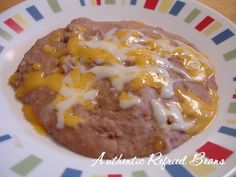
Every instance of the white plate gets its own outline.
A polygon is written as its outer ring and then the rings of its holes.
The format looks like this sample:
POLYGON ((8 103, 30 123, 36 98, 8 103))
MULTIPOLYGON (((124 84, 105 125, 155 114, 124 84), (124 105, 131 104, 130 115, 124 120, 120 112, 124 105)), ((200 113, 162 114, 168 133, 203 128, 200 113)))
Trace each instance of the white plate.
POLYGON ((236 30, 235 25, 214 11, 194 1, 186 0, 112 0, 93 0, 89 1, 77 0, 28 0, 6 11, 0 15, 0 89, 0 177, 13 177, 24 176, 37 177, 41 176, 48 177, 84 177, 91 176, 126 177, 183 176, 234 176, 236 168, 236 93, 235 89, 236 81, 236 30), (138 20, 151 25, 161 27, 168 31, 178 34, 182 36, 195 44, 199 50, 208 55, 213 61, 216 71, 217 82, 219 87, 220 104, 216 119, 211 124, 208 128, 164 157, 172 158, 182 158, 186 155, 190 156, 189 158, 198 151, 202 151, 206 153, 205 159, 225 159, 225 165, 200 165, 195 167, 188 164, 184 165, 167 165, 163 171, 160 166, 146 164, 141 166, 121 165, 98 165, 91 167, 92 162, 90 158, 87 158, 74 153, 59 145, 47 137, 37 134, 29 123, 25 120, 21 111, 21 104, 15 99, 13 90, 8 84, 8 78, 16 69, 24 54, 34 43, 38 39, 55 29, 66 26, 71 20, 78 17, 88 17, 98 21, 109 20, 138 20))

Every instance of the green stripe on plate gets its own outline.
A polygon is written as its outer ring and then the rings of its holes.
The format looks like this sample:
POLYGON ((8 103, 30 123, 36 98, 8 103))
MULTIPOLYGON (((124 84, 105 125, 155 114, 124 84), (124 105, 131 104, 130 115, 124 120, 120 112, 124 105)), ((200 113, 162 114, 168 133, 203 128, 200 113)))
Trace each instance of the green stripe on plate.
POLYGON ((228 109, 228 113, 236 113, 236 102, 231 102, 228 109))
POLYGON ((0 29, 0 36, 6 40, 8 40, 8 41, 12 39, 12 36, 7 32, 1 28, 0 29))
POLYGON ((115 0, 105 0, 105 4, 115 4, 115 0))
POLYGON ((13 166, 12 165, 11 170, 18 174, 18 175, 22 176, 26 176, 28 174, 39 165, 42 161, 43 160, 33 155, 31 155, 27 157, 13 166))
POLYGON ((132 174, 133 177, 148 177, 148 175, 144 172, 146 171, 141 170, 139 171, 133 171, 132 174))
POLYGON ((236 59, 236 49, 233 50, 228 52, 223 55, 223 56, 225 60, 226 61, 233 60, 231 59, 236 59))
POLYGON ((61 8, 58 2, 56 1, 58 0, 47 0, 47 1, 49 5, 55 14, 56 13, 61 11, 61 8))
POLYGON ((184 21, 187 23, 191 23, 200 13, 201 11, 197 9, 193 9, 190 14, 186 17, 184 21))

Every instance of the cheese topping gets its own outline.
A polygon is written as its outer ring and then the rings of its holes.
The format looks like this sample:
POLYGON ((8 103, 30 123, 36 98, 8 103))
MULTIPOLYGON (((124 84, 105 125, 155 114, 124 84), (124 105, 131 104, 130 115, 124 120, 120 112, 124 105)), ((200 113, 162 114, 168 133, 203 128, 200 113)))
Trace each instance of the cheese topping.
POLYGON ((135 105, 137 105, 141 103, 141 99, 138 97, 129 92, 130 93, 125 94, 127 93, 122 92, 120 96, 119 95, 119 99, 120 103, 119 104, 122 109, 126 109, 131 107, 135 105))
POLYGON ((122 65, 113 65, 111 66, 96 66, 89 70, 89 72, 91 72, 95 74, 96 76, 96 80, 101 80, 105 78, 109 78, 111 81, 113 87, 118 90, 122 90, 123 86, 127 83, 129 82, 136 77, 138 73, 142 70, 142 68, 137 66, 126 67, 122 65))
POLYGON ((57 128, 63 128, 64 126, 64 112, 71 108, 75 105, 77 104, 84 105, 84 107, 87 102, 86 101, 95 99, 98 93, 98 89, 90 89, 88 88, 90 84, 89 80, 84 80, 84 85, 83 82, 82 80, 85 75, 84 73, 83 76, 76 76, 78 77, 73 76, 73 73, 79 70, 73 70, 70 75, 67 75, 64 80, 63 85, 59 91, 59 95, 58 96, 63 98, 64 99, 59 99, 58 103, 54 103, 57 110, 57 118, 58 116, 57 123, 57 128), (77 80, 78 78, 79 82, 77 84, 77 80), (75 77, 74 80, 73 82, 73 77, 75 77))
MULTIPOLYGON (((52 74, 46 76, 40 71, 44 68, 39 62, 32 66, 35 71, 31 72, 27 75, 24 83, 17 90, 17 95, 20 99, 28 92, 36 88, 44 86, 58 93, 56 97, 51 104, 57 111, 57 128, 69 127, 76 128, 79 123, 83 122, 83 117, 74 114, 73 108, 76 104, 83 107, 88 111, 96 108, 96 99, 99 91, 96 87, 96 82, 105 79, 109 80, 114 90, 118 93, 119 105, 121 109, 129 109, 135 106, 139 106, 143 100, 134 93, 139 90, 145 87, 150 87, 154 88, 159 96, 158 99, 153 98, 149 103, 158 126, 162 128, 171 127, 178 129, 187 131, 191 134, 201 131, 207 124, 202 121, 206 119, 208 124, 215 115, 218 99, 216 93, 212 90, 208 88, 208 92, 210 99, 210 103, 206 103, 200 98, 184 88, 175 89, 176 82, 196 82, 204 85, 209 77, 214 73, 207 57, 203 55, 196 50, 180 41, 169 39, 165 36, 154 31, 154 37, 150 37, 136 30, 128 29, 121 29, 113 28, 101 36, 97 34, 87 39, 84 36, 86 28, 80 28, 74 34, 70 35, 66 48, 61 50, 52 44, 63 39, 63 34, 54 35, 50 41, 52 42, 42 47, 43 52, 50 56, 58 58, 61 67, 52 74), (67 71, 64 75, 60 73, 62 68, 67 71), (162 99, 171 100, 163 104, 162 99)), ((10 79, 13 82, 15 76, 10 79)))
POLYGON ((164 107, 159 100, 151 100, 151 104, 153 109, 154 115, 157 119, 158 124, 160 127, 167 126, 168 117, 170 116, 175 119, 173 120, 174 122, 171 126, 178 129, 182 129, 184 130, 191 127, 193 123, 191 122, 185 122, 183 116, 181 112, 181 108, 180 107, 176 102, 172 102, 168 103, 168 108, 164 107))

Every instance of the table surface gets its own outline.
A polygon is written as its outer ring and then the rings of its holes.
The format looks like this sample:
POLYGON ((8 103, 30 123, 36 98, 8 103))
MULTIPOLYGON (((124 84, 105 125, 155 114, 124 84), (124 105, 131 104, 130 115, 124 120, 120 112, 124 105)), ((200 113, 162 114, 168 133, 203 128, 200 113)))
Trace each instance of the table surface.
MULTIPOLYGON (((197 0, 200 2, 207 5, 208 6, 214 9, 222 14, 236 24, 236 0, 197 0)), ((0 12, 1 12, 25 0, 0 0, 0 12)))

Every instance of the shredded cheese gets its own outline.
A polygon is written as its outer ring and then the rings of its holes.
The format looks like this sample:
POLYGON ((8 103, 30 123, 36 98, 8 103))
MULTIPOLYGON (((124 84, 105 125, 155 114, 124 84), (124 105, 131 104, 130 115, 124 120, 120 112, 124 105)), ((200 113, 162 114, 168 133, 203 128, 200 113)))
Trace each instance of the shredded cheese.
POLYGON ((122 92, 120 96, 119 95, 119 99, 120 103, 119 104, 121 108, 126 109, 131 107, 135 105, 137 105, 141 103, 141 99, 137 96, 136 96, 129 92, 130 93, 126 93, 128 94, 122 92))
MULTIPOLYGON (((205 83, 206 79, 212 74, 212 68, 207 58, 191 47, 179 41, 171 41, 166 37, 155 32, 157 37, 151 38, 136 30, 128 29, 120 29, 114 28, 106 32, 102 38, 98 35, 94 35, 88 41, 82 36, 86 30, 81 28, 75 34, 70 36, 66 50, 61 51, 56 47, 52 45, 46 45, 41 49, 48 55, 60 58, 60 63, 64 63, 65 59, 65 53, 69 52, 73 60, 73 66, 67 75, 63 76, 58 72, 45 77, 41 71, 42 66, 37 63, 33 65, 35 71, 27 75, 25 83, 20 86, 17 90, 17 95, 20 99, 29 91, 38 87, 45 86, 59 93, 53 101, 51 105, 57 110, 57 128, 63 128, 64 124, 69 127, 76 128, 78 123, 82 122, 83 117, 73 114, 73 106, 77 104, 81 105, 87 110, 92 110, 96 104, 96 98, 99 91, 95 87, 97 81, 104 79, 108 79, 115 90, 119 92, 119 105, 121 109, 127 109, 140 104, 143 100, 132 92, 134 92, 146 86, 155 88, 161 98, 149 100, 155 118, 159 127, 163 128, 170 126, 176 129, 186 130, 191 128, 193 124, 200 121, 193 122, 185 120, 186 115, 195 116, 197 120, 202 114, 206 112, 205 108, 206 104, 197 97, 180 90, 174 92, 174 86, 175 82, 179 82, 189 81, 201 83, 205 83), (179 101, 170 101, 165 105, 159 100, 164 99, 170 99, 174 96, 178 97, 179 101), (177 66, 168 60, 170 56, 179 58, 178 63, 181 67, 177 66), (178 79, 173 78, 169 73, 170 69, 182 77, 178 79), (168 124, 168 116, 174 119, 171 125, 168 124), (124 88, 128 84, 130 90, 124 92, 124 88), (187 105, 192 105, 191 110, 187 105), (86 64, 93 66, 88 68, 86 64)), ((57 34, 52 41, 61 40, 63 35, 57 34)), ((212 107, 206 111, 212 111, 211 118, 213 118, 215 111, 212 107)), ((212 99, 217 103, 216 94, 211 94, 212 99)), ((12 76, 10 82, 14 81, 12 76)))

